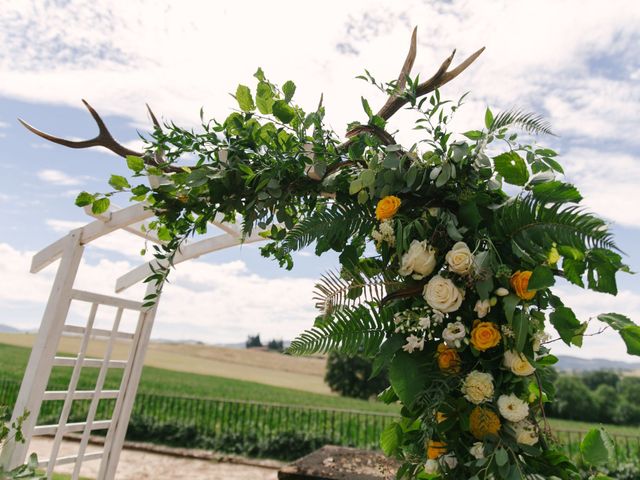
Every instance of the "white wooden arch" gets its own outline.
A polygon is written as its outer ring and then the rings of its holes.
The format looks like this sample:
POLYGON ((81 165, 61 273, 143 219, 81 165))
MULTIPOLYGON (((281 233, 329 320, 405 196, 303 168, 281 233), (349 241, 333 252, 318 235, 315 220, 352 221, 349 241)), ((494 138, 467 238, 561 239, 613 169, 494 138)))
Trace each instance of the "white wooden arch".
MULTIPOLYGON (((154 215, 146 204, 136 204, 123 209, 111 209, 83 227, 75 229, 34 255, 31 267, 31 273, 37 273, 54 262, 60 260, 50 294, 22 382, 13 413, 13 421, 25 411, 31 412, 23 425, 25 443, 9 440, 0 454, 0 465, 12 468, 25 462, 33 436, 46 435, 53 436, 52 450, 48 458, 40 460, 39 465, 50 479, 56 465, 74 464, 72 480, 79 478, 84 461, 100 460, 98 480, 114 480, 142 369, 160 297, 152 308, 144 308, 143 303, 116 296, 104 295, 75 287, 76 278, 86 245, 117 230, 125 231, 155 243, 163 243, 155 236, 140 227, 154 215), (60 417, 56 423, 43 425, 37 423, 43 402, 63 401, 60 417), (67 390, 46 390, 54 367, 73 368, 67 390), (68 322, 71 302, 81 302, 90 304, 88 317, 84 326, 73 325, 68 322), (76 455, 60 456, 60 447, 64 435, 71 432, 79 433, 81 437, 76 455), (97 368, 99 373, 93 390, 77 390, 78 382, 82 368, 97 368), (85 422, 68 422, 74 400, 90 400, 85 422), (61 337, 72 336, 78 340, 78 350, 74 356, 57 356, 61 337), (94 326, 97 313, 102 306, 116 311, 110 328, 98 328, 94 326), (123 369, 122 379, 118 390, 103 390, 109 369, 123 369), (87 452, 89 437, 94 430, 106 430, 104 447, 96 451, 87 452), (115 403, 111 418, 95 419, 99 401, 103 399, 113 399, 115 403), (121 332, 120 323, 125 310, 138 313, 134 332, 121 332), (101 339, 104 344, 104 355, 100 358, 89 357, 87 350, 91 339, 101 339), (112 358, 115 345, 122 341, 129 345, 126 358, 118 359, 112 358)), ((174 258, 174 265, 212 252, 245 243, 265 240, 257 233, 243 240, 241 230, 235 225, 223 222, 219 216, 212 223, 225 233, 184 245, 174 258)), ((158 264, 153 261, 141 265, 119 277, 115 284, 116 294, 144 280, 158 264)), ((149 284, 144 296, 155 291, 155 285, 149 284)))

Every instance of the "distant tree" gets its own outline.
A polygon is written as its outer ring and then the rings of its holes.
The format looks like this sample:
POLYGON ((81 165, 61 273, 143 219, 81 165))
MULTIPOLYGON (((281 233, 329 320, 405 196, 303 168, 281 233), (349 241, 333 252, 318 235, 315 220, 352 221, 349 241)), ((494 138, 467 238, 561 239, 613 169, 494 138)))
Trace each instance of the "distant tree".
POLYGON ((335 353, 331 353, 328 358, 325 380, 332 390, 343 396, 365 399, 369 398, 377 394, 389 386, 389 381, 386 372, 382 373, 375 378, 370 380, 369 378, 372 372, 372 361, 361 356, 351 356, 335 353))
POLYGON ((591 392, 578 376, 561 375, 556 382, 556 397, 555 401, 551 406, 551 412, 554 416, 562 418, 589 421, 593 421, 597 419, 597 408, 591 392))
POLYGON ((597 416, 596 420, 605 423, 609 423, 614 422, 614 418, 617 406, 619 405, 620 399, 617 391, 613 386, 603 383, 598 386, 593 394, 593 398, 596 405, 597 412, 597 416))
POLYGON ((258 334, 254 336, 249 335, 246 342, 246 348, 250 348, 261 347, 263 346, 261 341, 260 338, 260 334, 258 334))
POLYGON ((640 377, 632 377, 624 376, 620 381, 618 388, 621 396, 629 402, 637 405, 640 400, 640 377))
POLYGON ((608 370, 597 370, 595 371, 586 372, 581 375, 582 380, 588 388, 592 390, 596 390, 600 385, 609 385, 615 389, 619 383, 620 379, 619 375, 615 372, 608 370))
POLYGON ((640 406, 629 401, 622 397, 613 414, 613 419, 614 423, 626 425, 640 425, 640 406))
POLYGON ((269 341, 266 347, 270 350, 272 350, 280 352, 284 351, 283 340, 278 340, 272 339, 274 340, 269 341))

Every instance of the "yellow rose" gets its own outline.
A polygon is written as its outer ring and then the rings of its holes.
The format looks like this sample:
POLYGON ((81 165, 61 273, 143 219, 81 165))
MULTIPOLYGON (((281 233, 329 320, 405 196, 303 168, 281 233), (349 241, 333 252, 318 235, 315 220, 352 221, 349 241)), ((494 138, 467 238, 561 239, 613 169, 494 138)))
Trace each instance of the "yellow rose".
POLYGON ((432 460, 438 458, 443 455, 447 452, 447 445, 445 442, 429 440, 427 444, 427 457, 432 460))
POLYGON ((532 271, 517 271, 511 276, 510 283, 515 292, 517 296, 524 300, 531 300, 536 294, 536 290, 528 290, 528 286, 529 280, 532 274, 532 271))
POLYGON ((401 200, 395 196, 386 196, 379 201, 376 207, 376 218, 379 220, 383 220, 391 218, 396 214, 401 204, 401 200))
POLYGON ((474 325, 474 327, 471 332, 470 339, 472 345, 479 351, 485 351, 498 345, 501 339, 501 335, 496 325, 492 322, 487 321, 483 322, 477 321, 474 325))
POLYGON ((458 352, 454 349, 447 347, 445 343, 441 343, 438 347, 437 352, 438 350, 437 359, 438 365, 441 371, 452 374, 456 374, 460 372, 461 362, 458 352))
POLYGON ((478 440, 482 440, 489 435, 496 435, 500 429, 501 423, 496 413, 487 408, 477 406, 472 411, 469 418, 470 422, 470 430, 473 436, 478 440))

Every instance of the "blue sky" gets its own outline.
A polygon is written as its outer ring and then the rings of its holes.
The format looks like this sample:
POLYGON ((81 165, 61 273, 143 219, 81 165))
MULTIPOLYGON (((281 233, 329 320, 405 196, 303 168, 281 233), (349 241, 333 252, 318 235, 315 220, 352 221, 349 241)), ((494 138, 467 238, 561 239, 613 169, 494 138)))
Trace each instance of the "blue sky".
MULTIPOLYGON (((0 10, 0 232, 0 323, 31 329, 38 325, 55 266, 37 275, 28 274, 30 255, 89 218, 72 203, 78 190, 104 191, 111 173, 127 174, 121 159, 101 149, 74 151, 45 143, 22 128, 15 120, 18 116, 49 132, 71 138, 89 138, 95 134, 95 126, 79 100, 85 98, 102 113, 115 137, 132 148, 140 144, 136 132, 149 130, 144 105, 148 101, 158 115, 185 125, 195 125, 201 105, 209 115, 223 119, 234 105, 230 93, 238 83, 251 83, 253 71, 260 65, 275 82, 296 81, 298 102, 312 109, 323 92, 329 120, 339 133, 350 120, 361 119, 360 95, 366 95, 373 106, 385 100, 354 77, 367 67, 378 79, 394 79, 404 57, 412 26, 419 26, 419 48, 414 72, 429 76, 454 47, 461 59, 483 45, 488 47, 478 62, 441 92, 451 99, 471 90, 470 98, 453 125, 457 132, 479 127, 487 104, 495 111, 517 106, 544 114, 560 136, 539 141, 560 151, 568 179, 580 186, 586 206, 609 220, 633 270, 640 271, 640 210, 636 194, 640 185, 640 138, 636 134, 640 120, 640 4, 632 1, 601 2, 581 1, 508 1, 394 2, 325 2, 300 8, 298 2, 245 2, 239 6, 213 2, 9 1, 0 10)), ((287 273, 259 255, 256 245, 247 245, 179 266, 166 292, 154 331, 155 338, 198 339, 214 343, 241 342, 247 334, 259 332, 265 337, 290 338, 311 324, 314 314, 311 293, 315 278, 336 264, 334 255, 318 259, 302 252, 293 271, 287 273)), ((123 233, 99 242, 86 253, 77 287, 110 292, 117 277, 140 263, 141 240, 123 233)), ((562 286, 558 288, 584 320, 604 311, 620 311, 640 322, 640 287, 637 276, 624 276, 620 283, 620 295, 615 298, 562 286)), ((608 333, 587 340, 586 347, 571 354, 631 360, 620 341, 608 333)), ((407 126, 411 117, 401 112, 393 122, 395 127, 407 126)), ((407 142, 416 139, 411 133, 399 137, 407 142)), ((558 343, 557 352, 569 353, 558 343)))

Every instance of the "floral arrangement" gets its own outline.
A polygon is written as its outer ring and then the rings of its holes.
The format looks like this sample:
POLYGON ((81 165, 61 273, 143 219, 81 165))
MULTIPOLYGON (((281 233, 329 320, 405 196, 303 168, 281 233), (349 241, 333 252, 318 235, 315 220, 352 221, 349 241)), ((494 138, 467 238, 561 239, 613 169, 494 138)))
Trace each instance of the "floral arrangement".
MULTIPOLYGON (((415 42, 398 81, 379 84, 368 71, 361 78, 390 95, 389 103, 375 115, 366 99, 361 100, 368 121, 350 123, 346 143, 324 124, 324 105, 309 113, 292 102, 296 87, 290 80, 279 88, 258 69, 255 93, 242 84, 235 91, 239 109, 221 122, 203 119, 200 133, 169 124, 155 129, 147 158, 128 157, 128 164, 135 176, 151 175, 162 178, 154 188, 113 175, 114 192, 102 194, 81 193, 76 203, 104 210, 112 193, 130 191, 134 201, 148 201, 158 216, 152 226, 168 244, 155 252, 162 267, 149 278, 162 288, 173 256, 184 239, 204 231, 215 216, 234 222, 241 218, 246 235, 258 228, 267 241, 261 253, 292 269, 294 251, 313 246, 318 255, 330 250, 339 252, 340 269, 320 279, 315 299, 320 312, 313 328, 301 334, 290 346, 290 354, 307 354, 331 350, 368 355, 374 360, 374 375, 388 368, 391 386, 378 396, 386 403, 401 402, 401 419, 384 430, 380 447, 403 462, 397 478, 467 478, 471 479, 578 478, 577 469, 556 445, 545 418, 544 405, 553 400, 554 390, 546 370, 557 361, 548 348, 554 336, 569 345, 581 346, 587 326, 552 290, 557 279, 600 292, 616 295, 616 273, 628 271, 605 222, 580 207, 581 193, 565 180, 555 151, 530 143, 531 135, 551 133, 541 117, 516 110, 495 115, 487 108, 482 128, 457 135, 448 130, 448 123, 463 103, 442 100, 439 90, 449 72, 450 57, 432 79, 423 83, 409 76, 415 42), (407 149, 385 130, 389 118, 401 105, 414 112, 421 140, 407 149), (185 166, 184 157, 195 158, 196 164, 185 166)), ((622 314, 604 313, 597 318, 621 334, 630 354, 640 355, 640 328, 622 314)), ((611 448, 610 438, 601 430, 590 432, 583 444, 583 459, 597 467, 611 448)))

